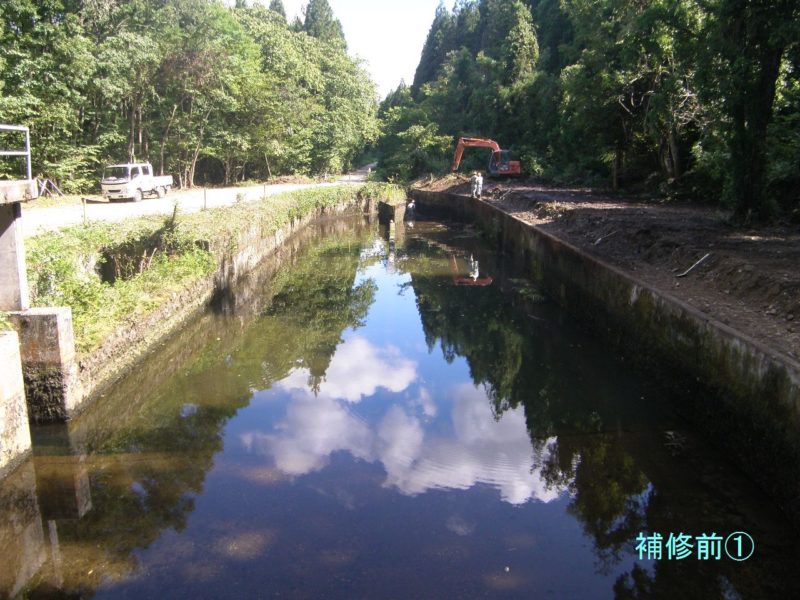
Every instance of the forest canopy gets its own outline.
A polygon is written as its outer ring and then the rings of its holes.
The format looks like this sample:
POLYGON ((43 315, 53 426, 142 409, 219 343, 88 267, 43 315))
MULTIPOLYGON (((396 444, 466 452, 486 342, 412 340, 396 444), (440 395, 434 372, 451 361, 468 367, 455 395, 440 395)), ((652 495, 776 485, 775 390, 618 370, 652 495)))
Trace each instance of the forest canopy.
MULTIPOLYGON (((456 0, 452 10, 440 3, 433 19, 411 84, 402 83, 377 106, 376 88, 362 64, 348 54, 343 29, 327 0, 309 0, 302 15, 288 22, 282 0, 5 0, 0 6, 0 122, 30 126, 34 154, 34 175, 52 178, 68 192, 94 187, 103 163, 148 159, 159 173, 171 173, 181 186, 264 178, 284 174, 321 174, 345 171, 371 146, 379 158, 379 176, 406 181, 426 173, 447 171, 458 136, 492 137, 521 160, 524 174, 554 182, 597 185, 729 205, 742 220, 765 219, 800 208, 800 2, 792 0, 456 0)), ((465 168, 485 166, 485 153, 467 152, 465 168)))
POLYGON ((4 0, 0 5, 0 122, 30 126, 34 174, 55 179, 65 191, 79 191, 95 186, 103 163, 149 159, 157 172, 173 174, 180 185, 220 183, 285 174, 334 174, 349 168, 366 143, 376 140, 377 89, 362 65, 347 54, 343 33, 326 0, 310 0, 303 23, 287 24, 285 8, 280 0, 272 0, 268 6, 238 1, 232 6, 217 0, 4 0))
MULTIPOLYGON (((710 202, 727 201, 742 218, 768 218, 781 208, 788 211, 800 204, 800 4, 793 0, 656 0, 645 2, 624 0, 457 0, 451 11, 440 3, 430 28, 412 84, 403 83, 380 104, 383 132, 379 145, 380 171, 384 176, 406 179, 447 168, 457 136, 489 137, 515 152, 527 174, 558 182, 575 182, 653 191, 710 202)), ((485 152, 471 151, 482 159, 470 165, 485 167, 485 152)))

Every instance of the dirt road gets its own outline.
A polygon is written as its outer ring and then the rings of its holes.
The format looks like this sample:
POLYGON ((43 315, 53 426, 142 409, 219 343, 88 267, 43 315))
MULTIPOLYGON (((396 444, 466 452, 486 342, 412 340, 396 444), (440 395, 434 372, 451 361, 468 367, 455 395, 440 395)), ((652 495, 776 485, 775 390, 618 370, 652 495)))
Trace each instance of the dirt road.
MULTIPOLYGON (((206 190, 199 188, 171 192, 164 198, 147 198, 139 202, 125 201, 111 202, 99 200, 87 202, 85 208, 87 221, 119 221, 138 216, 171 213, 176 202, 181 213, 197 212, 205 207, 214 208, 230 205, 237 201, 250 202, 261 198, 295 190, 336 185, 342 183, 363 183, 367 179, 368 166, 341 177, 334 182, 328 183, 259 185, 247 187, 210 188, 206 190)), ((84 216, 84 207, 78 203, 47 207, 39 206, 35 202, 23 205, 23 214, 22 225, 25 238, 44 232, 83 222, 84 216)))

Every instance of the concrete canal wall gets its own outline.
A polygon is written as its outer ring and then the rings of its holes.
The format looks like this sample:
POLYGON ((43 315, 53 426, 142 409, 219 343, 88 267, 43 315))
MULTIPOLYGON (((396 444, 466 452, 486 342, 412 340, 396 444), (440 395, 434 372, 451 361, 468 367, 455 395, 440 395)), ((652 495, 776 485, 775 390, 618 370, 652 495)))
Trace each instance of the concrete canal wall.
POLYGON ((0 336, 0 365, 2 365, 3 375, 0 379, 0 479, 16 467, 31 452, 31 438, 28 425, 28 415, 25 398, 18 337, 14 331, 1 331, 0 336))
POLYGON ((657 363, 662 371, 676 376, 664 384, 683 389, 693 387, 692 398, 682 408, 727 451, 765 488, 782 503, 796 524, 800 521, 800 364, 764 346, 663 291, 655 289, 629 274, 588 255, 577 248, 485 202, 460 195, 412 190, 421 214, 437 214, 475 223, 561 306, 604 336, 616 348, 624 348, 650 363, 657 363))

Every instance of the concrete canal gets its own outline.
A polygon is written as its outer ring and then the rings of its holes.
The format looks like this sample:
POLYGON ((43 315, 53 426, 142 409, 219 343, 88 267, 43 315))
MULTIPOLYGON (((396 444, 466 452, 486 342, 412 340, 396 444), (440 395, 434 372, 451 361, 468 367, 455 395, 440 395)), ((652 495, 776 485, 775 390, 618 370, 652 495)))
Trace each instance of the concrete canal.
POLYGON ((197 597, 220 598, 719 598, 796 597, 797 538, 776 505, 681 417, 681 409, 663 383, 672 373, 641 373, 599 339, 585 333, 529 280, 485 246, 468 226, 431 221, 388 228, 357 218, 317 223, 317 237, 276 272, 269 263, 228 292, 78 418, 66 424, 34 428, 34 456, 0 486, 0 596, 116 598, 197 597), (748 538, 755 540, 755 552, 747 558, 748 538))

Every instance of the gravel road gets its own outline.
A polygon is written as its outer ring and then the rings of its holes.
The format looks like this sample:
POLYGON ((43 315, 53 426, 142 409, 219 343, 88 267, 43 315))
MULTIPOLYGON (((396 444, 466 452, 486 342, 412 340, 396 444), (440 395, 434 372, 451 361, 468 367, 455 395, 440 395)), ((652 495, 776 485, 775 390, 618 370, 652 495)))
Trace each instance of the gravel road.
MULTIPOLYGON (((205 206, 212 208, 228 206, 234 203, 238 194, 242 194, 245 202, 255 201, 265 195, 270 196, 289 191, 348 183, 365 182, 367 174, 367 167, 340 177, 335 183, 258 185, 247 187, 210 188, 205 191, 201 188, 170 192, 165 198, 146 198, 139 202, 125 201, 110 202, 103 200, 86 202, 86 217, 88 221, 119 221, 136 216, 171 213, 176 202, 183 214, 199 211, 205 206)), ((76 204, 66 204, 61 206, 41 207, 23 204, 22 226, 25 237, 30 237, 46 231, 81 223, 84 217, 83 206, 76 204)))

